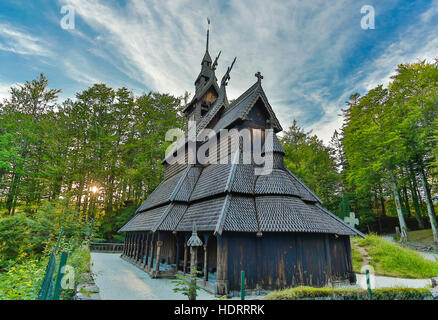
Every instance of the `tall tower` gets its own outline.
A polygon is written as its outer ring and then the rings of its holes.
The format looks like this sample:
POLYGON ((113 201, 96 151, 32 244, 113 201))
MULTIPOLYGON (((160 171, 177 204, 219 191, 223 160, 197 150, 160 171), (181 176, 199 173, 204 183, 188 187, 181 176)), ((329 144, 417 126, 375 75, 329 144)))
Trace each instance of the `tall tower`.
POLYGON ((209 31, 210 21, 208 18, 208 23, 206 43, 206 47, 204 55, 201 62, 201 70, 195 81, 195 93, 192 99, 183 110, 188 122, 191 121, 198 123, 201 119, 210 109, 218 97, 219 93, 219 87, 217 83, 217 79, 215 75, 215 71, 220 53, 219 53, 214 62, 213 62, 209 53, 209 31))

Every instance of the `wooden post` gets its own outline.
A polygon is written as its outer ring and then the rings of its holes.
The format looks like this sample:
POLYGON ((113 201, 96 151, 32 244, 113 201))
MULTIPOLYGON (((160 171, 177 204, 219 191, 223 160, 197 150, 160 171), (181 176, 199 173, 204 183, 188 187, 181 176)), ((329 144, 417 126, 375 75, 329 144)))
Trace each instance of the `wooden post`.
POLYGON ((145 234, 144 247, 144 261, 143 268, 146 268, 147 266, 148 258, 149 238, 150 234, 148 233, 145 234))
POLYGON ((217 277, 216 286, 217 286, 216 290, 219 295, 224 295, 228 293, 228 250, 226 241, 224 241, 223 236, 217 236, 217 277))
POLYGON ((204 274, 204 285, 206 285, 206 283, 208 280, 208 270, 207 261, 208 263, 207 254, 207 245, 205 244, 203 245, 204 251, 204 266, 203 270, 204 274))
POLYGON ((176 272, 178 272, 179 265, 180 253, 180 239, 177 234, 176 237, 176 264, 175 262, 176 266, 176 272))
POLYGON ((191 248, 190 246, 191 261, 190 268, 190 272, 192 272, 192 270, 197 270, 197 246, 192 246, 191 248))
POLYGON ((132 233, 131 243, 131 247, 130 258, 134 257, 133 256, 134 249, 135 245, 135 233, 132 233))
POLYGON ((209 236, 208 234, 204 234, 204 246, 203 244, 204 252, 204 261, 203 265, 204 281, 204 285, 206 285, 206 283, 208 280, 208 250, 207 252, 208 246, 208 242, 209 236))
POLYGON ((136 257, 136 263, 139 263, 140 259, 141 252, 142 246, 142 242, 143 234, 141 233, 139 233, 138 240, 138 245, 136 257))
POLYGON ((184 258, 183 271, 184 275, 186 273, 187 265, 188 254, 187 249, 187 244, 185 240, 184 245, 184 258))
POLYGON ((163 244, 163 241, 157 240, 157 246, 156 259, 155 270, 158 276, 160 262, 160 258, 161 248, 163 244))
POLYGON ((134 248, 133 255, 132 259, 134 263, 136 260, 136 259, 138 252, 138 241, 139 235, 137 232, 135 235, 134 248))
POLYGON ((151 234, 151 239, 150 256, 150 262, 149 269, 152 270, 153 266, 153 262, 154 258, 153 254, 154 248, 154 234, 151 234))
POLYGON ((132 261, 133 259, 135 254, 136 240, 136 233, 133 233, 132 240, 132 247, 130 257, 132 261))
POLYGON ((132 247, 132 239, 133 235, 131 231, 129 234, 128 246, 127 257, 130 258, 132 247))

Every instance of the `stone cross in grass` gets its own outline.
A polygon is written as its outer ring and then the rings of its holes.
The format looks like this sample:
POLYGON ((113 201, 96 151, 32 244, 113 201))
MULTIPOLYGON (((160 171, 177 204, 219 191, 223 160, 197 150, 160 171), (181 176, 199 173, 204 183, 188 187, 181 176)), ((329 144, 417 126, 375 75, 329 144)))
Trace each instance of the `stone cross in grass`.
POLYGON ((355 217, 355 213, 354 212, 350 212, 350 216, 346 217, 344 217, 344 222, 346 222, 349 226, 353 228, 357 225, 359 224, 359 219, 355 217))

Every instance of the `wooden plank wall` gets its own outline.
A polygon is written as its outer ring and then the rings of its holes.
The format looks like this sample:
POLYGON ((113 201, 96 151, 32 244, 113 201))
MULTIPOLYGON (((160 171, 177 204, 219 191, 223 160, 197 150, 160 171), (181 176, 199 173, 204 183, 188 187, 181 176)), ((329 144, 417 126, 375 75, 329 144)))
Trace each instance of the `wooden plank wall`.
MULTIPOLYGON (((240 270, 245 270, 247 289, 254 289, 258 287, 271 290, 304 285, 320 287, 326 285, 329 280, 348 280, 352 271, 351 254, 348 254, 349 247, 349 237, 340 236, 336 240, 334 235, 330 235, 306 233, 264 233, 262 237, 258 238, 253 234, 247 233, 223 233, 222 238, 222 244, 217 250, 225 252, 218 252, 218 257, 227 255, 227 265, 221 268, 226 271, 226 280, 228 280, 230 290, 240 290, 240 270)), ((222 262, 218 258, 218 263, 222 262)))

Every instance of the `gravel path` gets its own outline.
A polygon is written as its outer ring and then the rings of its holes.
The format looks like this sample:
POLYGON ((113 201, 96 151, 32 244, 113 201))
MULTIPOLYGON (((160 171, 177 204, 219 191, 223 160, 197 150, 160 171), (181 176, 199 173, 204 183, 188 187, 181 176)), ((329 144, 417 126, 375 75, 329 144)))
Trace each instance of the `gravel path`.
MULTIPOLYGON (((105 300, 187 300, 187 297, 179 293, 173 293, 174 284, 171 283, 172 279, 152 279, 148 274, 124 260, 120 258, 120 254, 101 253, 91 252, 92 270, 95 275, 95 284, 99 287, 101 298, 105 300)), ((202 300, 213 300, 215 296, 203 290, 199 290, 197 299, 202 300)))

